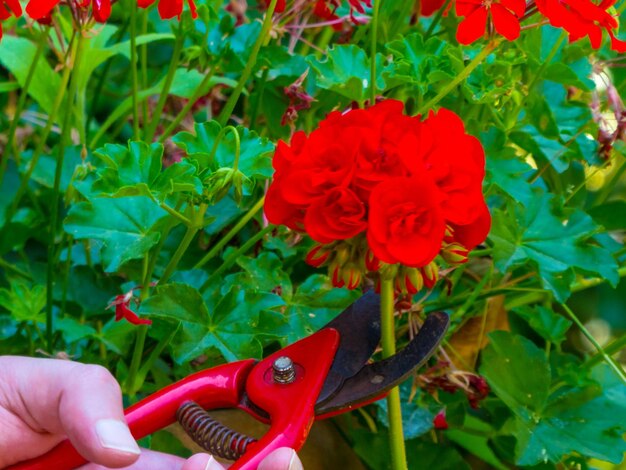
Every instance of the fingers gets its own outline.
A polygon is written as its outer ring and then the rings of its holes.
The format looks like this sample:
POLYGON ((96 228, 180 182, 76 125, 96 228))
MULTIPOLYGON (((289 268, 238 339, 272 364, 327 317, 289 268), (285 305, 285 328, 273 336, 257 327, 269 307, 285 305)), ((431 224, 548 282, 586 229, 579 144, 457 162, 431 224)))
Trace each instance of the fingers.
POLYGON ((78 452, 88 460, 112 468, 128 466, 138 459, 140 451, 127 426, 124 418, 121 392, 118 384, 108 371, 102 367, 50 359, 37 359, 0 356, 0 370, 2 374, 2 396, 11 412, 19 416, 34 433, 66 434, 78 452))
POLYGON ((280 448, 273 452, 264 459, 259 466, 257 470, 303 470, 303 466, 297 454, 293 449, 287 448, 280 448))
MULTIPOLYGON (((191 458, 196 460, 197 465, 188 468, 184 459, 163 453, 143 449, 140 458, 131 465, 125 467, 121 470, 205 470, 205 465, 202 465, 202 458, 198 459, 198 455, 191 458)), ((79 468, 79 470, 107 470, 107 467, 95 464, 89 464, 79 468)), ((208 460, 208 454, 203 457, 201 453, 199 456, 204 458, 204 461, 208 460)))

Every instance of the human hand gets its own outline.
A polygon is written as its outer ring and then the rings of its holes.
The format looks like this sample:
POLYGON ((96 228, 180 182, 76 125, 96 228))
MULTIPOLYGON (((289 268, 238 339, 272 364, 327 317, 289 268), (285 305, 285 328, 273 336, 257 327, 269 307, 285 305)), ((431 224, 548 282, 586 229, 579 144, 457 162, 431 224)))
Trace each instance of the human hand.
MULTIPOLYGON (((53 359, 38 359, 10 356, 0 356, 0 451, 0 468, 39 456, 50 450, 67 437, 79 453, 92 463, 84 466, 80 470, 100 470, 104 468, 125 468, 136 470, 224 470, 222 466, 207 454, 197 454, 187 460, 174 456, 140 449, 131 434, 125 422, 120 387, 111 374, 103 367, 53 359)), ((259 470, 302 470, 302 465, 293 449, 282 448, 272 453, 259 465, 259 470)))

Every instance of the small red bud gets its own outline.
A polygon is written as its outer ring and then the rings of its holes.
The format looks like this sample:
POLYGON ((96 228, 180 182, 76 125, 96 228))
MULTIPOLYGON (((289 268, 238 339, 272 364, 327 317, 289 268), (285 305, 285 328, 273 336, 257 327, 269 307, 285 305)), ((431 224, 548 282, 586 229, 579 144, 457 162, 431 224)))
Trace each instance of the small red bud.
POLYGON ((455 241, 454 243, 451 243, 444 247, 441 253, 445 261, 452 266, 455 266, 466 263, 468 261, 469 251, 465 247, 455 241))
POLYGON ((439 270, 437 265, 435 262, 431 262, 431 263, 420 269, 423 276, 424 284, 428 289, 433 288, 439 278, 439 270))
POLYGON ((377 272, 380 267, 380 261, 369 248, 366 252, 365 255, 365 265, 368 271, 373 272, 377 272))
POLYGON ((306 263, 314 267, 319 267, 323 265, 328 259, 330 255, 330 253, 325 247, 321 245, 317 245, 309 251, 305 259, 306 263))
POLYGON ((415 268, 407 268, 404 279, 406 289, 409 294, 413 295, 420 291, 423 287, 424 283, 424 278, 419 270, 415 268))
POLYGON ((433 421, 434 428, 438 430, 445 430, 449 428, 449 426, 446 419, 446 412, 444 407, 437 415, 436 415, 433 421))

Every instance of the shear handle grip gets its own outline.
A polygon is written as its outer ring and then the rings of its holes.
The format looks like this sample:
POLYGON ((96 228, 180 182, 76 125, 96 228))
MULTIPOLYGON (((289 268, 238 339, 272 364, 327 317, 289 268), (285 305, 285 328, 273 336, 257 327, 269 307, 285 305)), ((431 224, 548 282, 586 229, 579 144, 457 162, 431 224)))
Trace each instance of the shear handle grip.
MULTIPOLYGON (((192 400, 206 409, 225 408, 234 408, 238 406, 244 390, 246 379, 256 360, 246 360, 220 366, 196 373, 153 394, 127 409, 124 414, 132 434, 137 440, 147 436, 175 422, 177 410, 184 401, 192 400)), ((69 440, 65 440, 49 452, 39 457, 9 467, 5 470, 71 470, 89 462, 74 449, 69 440)))

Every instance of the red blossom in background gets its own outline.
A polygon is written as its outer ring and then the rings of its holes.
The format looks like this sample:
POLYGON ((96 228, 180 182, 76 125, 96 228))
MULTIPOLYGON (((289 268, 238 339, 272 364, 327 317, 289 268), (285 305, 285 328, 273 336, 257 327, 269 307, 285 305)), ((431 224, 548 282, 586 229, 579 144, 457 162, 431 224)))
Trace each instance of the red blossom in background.
POLYGON ((456 15, 465 17, 458 27, 456 38, 462 44, 470 44, 483 36, 486 30, 488 18, 491 17, 496 32, 509 40, 513 40, 518 38, 520 33, 520 20, 523 16, 526 8, 526 4, 524 0, 456 0, 456 15))
POLYGON ((112 302, 106 308, 115 308, 115 321, 120 321, 123 319, 134 325, 152 325, 152 320, 141 318, 134 312, 130 309, 130 304, 133 300, 134 289, 128 292, 128 293, 116 296, 112 302))
MULTIPOLYGON (((22 15, 22 11, 21 6, 18 0, 0 0, 0 21, 6 20, 11 16, 19 17, 22 15)), ((2 39, 2 26, 0 22, 0 39, 2 39)))
POLYGON ((368 108, 332 113, 308 136, 301 132, 294 133, 290 144, 279 142, 272 162, 276 171, 266 199, 265 213, 269 221, 307 234, 319 244, 309 254, 306 261, 315 266, 327 264, 334 285, 356 288, 365 273, 378 271, 382 262, 406 266, 398 275, 396 287, 399 292, 415 293, 424 286, 431 288, 439 278, 438 266, 434 261, 439 254, 452 266, 466 262, 469 250, 484 240, 490 227, 490 218, 481 190, 486 158, 479 141, 466 133, 461 118, 447 109, 430 114, 426 120, 404 115, 402 101, 386 100, 368 108))
MULTIPOLYGON (((60 2, 60 0, 30 0, 26 7, 26 11, 29 17, 40 22, 45 22, 50 16, 53 10, 60 2)), ((93 17, 98 22, 103 23, 107 21, 111 13, 111 0, 76 0, 74 3, 77 9, 87 9, 91 4, 93 17)))
MULTIPOLYGON (((158 10, 159 14, 162 19, 170 19, 176 17, 180 20, 183 10, 183 0, 138 0, 138 6, 142 8, 147 8, 157 1, 158 1, 158 10)), ((196 7, 193 0, 187 0, 193 18, 197 17, 196 7)))
POLYGON ((619 52, 626 52, 626 42, 617 38, 614 31, 618 29, 619 25, 618 19, 607 11, 615 4, 617 0, 603 0, 598 6, 589 0, 537 0, 536 4, 540 12, 547 17, 551 25, 565 29, 569 34, 570 43, 585 37, 589 37, 592 47, 599 48, 602 43, 603 30, 607 32, 611 40, 611 48, 619 52))

